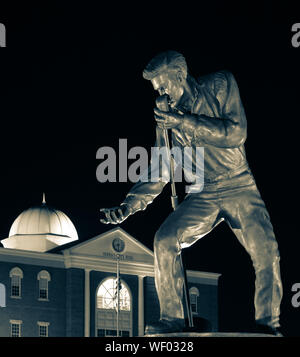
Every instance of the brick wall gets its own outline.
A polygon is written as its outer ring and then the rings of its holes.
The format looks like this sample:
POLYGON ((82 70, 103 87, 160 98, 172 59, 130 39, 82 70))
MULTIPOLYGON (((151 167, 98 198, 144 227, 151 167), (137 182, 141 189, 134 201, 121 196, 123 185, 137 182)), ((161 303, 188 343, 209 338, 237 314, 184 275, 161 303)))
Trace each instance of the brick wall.
POLYGON ((159 302, 158 299, 155 286, 154 278, 152 277, 145 277, 144 280, 144 317, 145 325, 150 324, 159 320, 160 316, 159 302))
MULTIPOLYGON (((84 336, 84 318, 85 274, 83 269, 72 268, 68 269, 39 266, 35 265, 0 262, 0 282, 6 286, 6 307, 0 307, 0 337, 10 336, 10 320, 22 320, 22 337, 38 337, 38 321, 49 323, 49 337, 79 337, 84 336), (9 272, 13 267, 18 267, 23 271, 22 288, 22 298, 12 298, 10 292, 10 281, 9 272), (48 287, 49 291, 49 301, 38 301, 38 284, 37 275, 42 270, 48 271, 51 277, 48 287)), ((189 288, 193 286, 197 287, 199 291, 198 306, 198 313, 194 321, 203 319, 209 321, 211 331, 218 331, 218 286, 195 283, 189 283, 189 288)), ((160 317, 159 304, 153 277, 144 277, 144 320, 145 324, 156 322, 160 317)), ((99 285, 105 278, 114 276, 117 274, 95 271, 90 271, 90 335, 95 337, 96 292, 99 285)), ((121 273, 121 279, 126 282, 131 292, 132 298, 132 314, 133 336, 138 336, 138 277, 121 273)))
POLYGON ((65 336, 65 331, 66 327, 65 320, 66 304, 64 287, 66 282, 65 269, 38 266, 34 265, 0 262, 0 282, 6 286, 6 307, 0 309, 0 336, 5 337, 10 336, 10 320, 22 320, 22 336, 27 337, 38 337, 38 321, 49 322, 49 336, 53 337, 60 336, 65 336), (21 288, 22 293, 21 298, 11 298, 11 287, 9 274, 10 270, 15 267, 19 267, 23 272, 23 276, 21 288), (49 297, 48 301, 38 301, 39 286, 37 276, 41 270, 47 270, 51 277, 48 287, 49 297))
POLYGON ((193 283, 188 283, 190 289, 192 286, 197 288, 199 292, 199 296, 197 300, 197 314, 193 315, 195 320, 195 326, 199 321, 199 327, 205 330, 218 331, 218 287, 214 285, 209 285, 193 283), (204 319, 208 321, 208 323, 204 323, 206 322, 200 320, 204 319))
POLYGON ((84 337, 84 270, 76 268, 71 268, 66 270, 66 285, 65 289, 66 293, 66 337, 84 337))
MULTIPOLYGON (((193 287, 193 286, 197 288, 199 292, 199 296, 197 300, 197 308, 198 314, 194 315, 194 324, 205 330, 218 331, 218 287, 213 285, 206 285, 198 283, 189 283, 189 288, 193 287)), ((145 310, 145 324, 150 324, 159 320, 160 316, 159 303, 155 287, 154 278, 152 277, 145 277, 144 282, 145 310)))

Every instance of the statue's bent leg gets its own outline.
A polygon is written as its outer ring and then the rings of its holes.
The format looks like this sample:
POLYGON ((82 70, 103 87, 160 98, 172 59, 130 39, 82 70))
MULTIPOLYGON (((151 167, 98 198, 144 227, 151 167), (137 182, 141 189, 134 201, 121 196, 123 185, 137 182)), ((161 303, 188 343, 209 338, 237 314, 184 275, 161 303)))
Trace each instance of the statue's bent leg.
POLYGON ((255 318, 258 323, 268 325, 275 328, 279 326, 280 305, 282 297, 282 286, 280 274, 279 255, 278 246, 270 219, 268 212, 257 188, 254 186, 247 189, 241 189, 239 193, 235 193, 238 199, 232 200, 230 195, 223 200, 223 204, 228 216, 228 220, 234 233, 251 257, 256 274, 254 303, 255 307, 255 318))
POLYGON ((200 197, 202 195, 193 194, 180 205, 165 221, 156 234, 154 242, 154 257, 155 279, 156 289, 160 303, 161 319, 168 320, 184 320, 183 297, 183 286, 184 278, 180 263, 180 254, 182 246, 188 246, 194 243, 212 229, 216 222, 219 211, 217 204, 213 200, 205 200, 200 197))

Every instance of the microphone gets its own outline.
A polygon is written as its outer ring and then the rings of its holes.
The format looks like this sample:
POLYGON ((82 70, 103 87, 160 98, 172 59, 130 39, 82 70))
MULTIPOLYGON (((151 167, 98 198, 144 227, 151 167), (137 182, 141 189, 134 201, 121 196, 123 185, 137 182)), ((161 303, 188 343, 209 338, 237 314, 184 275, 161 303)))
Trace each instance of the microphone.
POLYGON ((158 109, 164 112, 168 112, 169 110, 169 106, 168 101, 169 103, 169 98, 167 94, 163 94, 165 95, 159 96, 156 100, 156 105, 158 109))

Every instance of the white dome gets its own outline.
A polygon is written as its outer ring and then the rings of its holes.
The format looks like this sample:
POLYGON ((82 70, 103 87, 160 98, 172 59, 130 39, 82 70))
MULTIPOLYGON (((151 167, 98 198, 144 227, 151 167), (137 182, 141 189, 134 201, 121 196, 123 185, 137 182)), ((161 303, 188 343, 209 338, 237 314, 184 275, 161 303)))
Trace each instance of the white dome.
POLYGON ((72 238, 72 240, 78 240, 77 232, 72 222, 68 217, 68 216, 61 211, 54 209, 50 207, 45 204, 40 205, 42 206, 32 207, 22 212, 16 219, 12 225, 9 233, 9 237, 16 235, 21 235, 50 234, 62 236, 72 238))
POLYGON ((42 206, 31 207, 20 214, 15 220, 11 227, 8 238, 1 240, 1 242, 5 248, 28 250, 40 252, 45 252, 62 245, 78 240, 78 234, 73 224, 66 214, 56 209, 47 206, 44 198, 42 206))

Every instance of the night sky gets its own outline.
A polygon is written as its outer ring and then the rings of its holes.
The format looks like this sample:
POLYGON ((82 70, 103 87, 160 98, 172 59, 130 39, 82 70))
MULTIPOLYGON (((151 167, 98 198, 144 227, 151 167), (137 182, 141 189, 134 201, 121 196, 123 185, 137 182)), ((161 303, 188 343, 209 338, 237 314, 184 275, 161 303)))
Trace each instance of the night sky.
MULTIPOLYGON (((291 306, 292 284, 300 282, 299 259, 300 246, 297 227, 298 219, 298 142, 300 58, 300 49, 291 46, 291 25, 300 21, 293 9, 275 9, 268 0, 255 7, 249 2, 210 1, 210 5, 198 1, 182 3, 180 8, 173 2, 149 2, 103 5, 97 5, 83 1, 21 2, 14 3, 14 8, 0 6, 0 21, 7 26, 7 48, 0 50, 1 77, 0 96, 1 134, 0 239, 6 238, 13 220, 26 208, 41 203, 43 191, 48 204, 65 212, 75 224, 81 242, 115 227, 100 224, 99 208, 121 204, 132 183, 98 183, 95 170, 101 161, 96 159, 96 150, 104 145, 118 149, 119 138, 128 138, 128 147, 143 146, 149 151, 155 140, 155 126, 153 108, 156 95, 153 91, 150 83, 142 78, 142 71, 149 60, 160 51, 173 49, 185 54, 191 74, 197 77, 221 69, 231 70, 238 83, 248 122, 248 138, 245 145, 249 164, 270 214, 279 245, 284 293, 282 308, 282 325, 289 335, 300 335, 300 327, 296 325, 300 318, 300 310, 291 306)), ((224 330, 235 330, 250 324, 254 311, 252 300, 254 289, 254 276, 250 259, 226 225, 222 224, 183 254, 187 268, 222 273, 220 306, 221 326, 224 330)), ((169 196, 171 190, 169 185, 147 210, 130 217, 121 227, 152 250, 154 233, 171 211, 169 196)), ((178 187, 182 199, 183 186, 178 187)))

